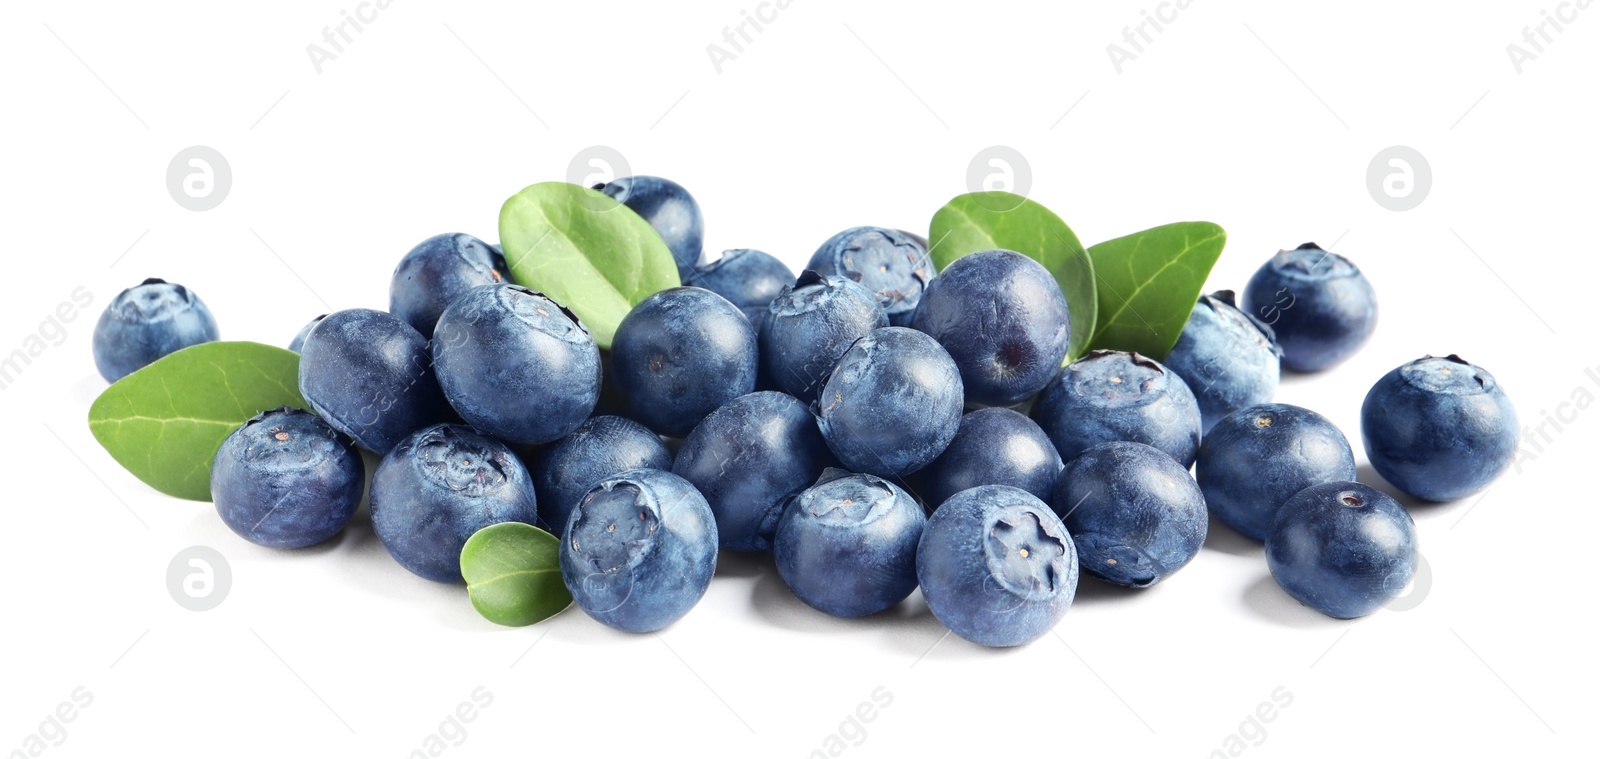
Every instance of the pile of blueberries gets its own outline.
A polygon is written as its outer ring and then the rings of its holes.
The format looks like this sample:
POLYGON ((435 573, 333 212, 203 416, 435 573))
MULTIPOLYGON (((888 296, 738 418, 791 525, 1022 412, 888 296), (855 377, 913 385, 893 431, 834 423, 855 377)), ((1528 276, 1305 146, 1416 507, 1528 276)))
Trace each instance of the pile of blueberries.
MULTIPOLYGON (((1272 403, 1282 367, 1306 373, 1331 368, 1362 348, 1377 324, 1374 290, 1351 261, 1310 244, 1277 253, 1252 277, 1238 306, 1231 291, 1201 296, 1172 351, 1161 361, 1135 353, 1096 350, 1063 367, 1072 328, 1067 303, 1053 276, 1030 257, 1003 249, 968 254, 935 275, 924 238, 889 228, 855 227, 824 241, 798 279, 774 256, 744 248, 701 263, 701 211, 681 185, 640 175, 597 187, 649 220, 672 251, 685 284, 644 298, 621 323, 607 352, 565 306, 511 281, 500 249, 468 234, 436 235, 406 253, 392 276, 390 310, 349 309, 317 318, 295 337, 301 392, 316 413, 285 407, 259 414, 230 435, 217 452, 211 478, 214 503, 227 525, 250 542, 287 549, 319 543, 339 533, 356 510, 367 480, 356 445, 381 456, 368 490, 374 532, 402 566, 432 581, 461 582, 460 551, 474 531, 508 520, 538 525, 560 537, 560 571, 577 604, 597 620, 624 631, 656 631, 688 613, 708 588, 720 549, 772 553, 781 577, 803 602, 827 614, 854 618, 891 608, 919 587, 934 615, 961 637, 989 646, 1016 646, 1045 634, 1069 608, 1082 571, 1116 586, 1150 588, 1191 562, 1205 540, 1209 515, 1264 545, 1271 573, 1290 596, 1335 618, 1365 616, 1405 590, 1418 560, 1413 520, 1394 498, 1358 481, 1350 443, 1328 419, 1306 408, 1272 403)), ((1482 489, 1511 462, 1519 429, 1512 406, 1489 372, 1454 356, 1413 360, 1379 379, 1361 409, 1363 444, 1375 470, 1394 487, 1420 500, 1454 500, 1482 489)), ((218 338, 206 306, 184 287, 150 279, 113 300, 95 329, 95 361, 110 381, 187 344, 218 338)))

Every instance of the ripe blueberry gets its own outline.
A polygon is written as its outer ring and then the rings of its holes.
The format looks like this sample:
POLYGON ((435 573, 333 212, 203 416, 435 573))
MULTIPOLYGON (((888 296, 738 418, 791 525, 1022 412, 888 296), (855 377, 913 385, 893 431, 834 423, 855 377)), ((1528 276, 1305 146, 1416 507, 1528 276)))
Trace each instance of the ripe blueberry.
POLYGON ((1266 541, 1266 556, 1272 576, 1289 595, 1327 615, 1345 620, 1370 614, 1400 594, 1413 577, 1418 559, 1413 519, 1391 496, 1357 482, 1331 482, 1308 487, 1286 502, 1274 516, 1266 541))
POLYGON ((330 313, 308 334, 302 346, 298 380, 303 398, 335 429, 353 438, 359 446, 380 454, 389 452, 400 440, 416 430, 447 418, 449 410, 436 380, 426 338, 402 320, 385 312, 366 309, 352 309, 330 313))
POLYGON ((1196 397, 1205 432, 1228 414, 1244 407, 1271 401, 1279 384, 1281 353, 1271 327, 1236 308, 1233 291, 1222 290, 1199 298, 1173 348, 1162 363, 1183 378, 1196 397))
POLYGON ((1187 470, 1163 452, 1145 444, 1130 442, 1110 442, 1091 447, 1070 461, 1060 475, 1051 504, 1061 516, 1077 548, 1083 570, 1117 586, 1148 588, 1182 568, 1197 555, 1207 533, 1207 505, 1200 489, 1187 470))
POLYGON ((1260 541, 1266 537, 1274 513, 1293 495, 1311 485, 1356 479, 1354 456, 1344 435, 1326 418, 1305 408, 1284 404, 1261 404, 1236 411, 1219 422, 1203 440, 1196 463, 1196 478, 1210 510, 1223 522, 1247 537, 1260 541))
POLYGON ((1031 414, 1054 443, 1062 458, 1069 461, 1086 449, 1105 442, 1130 441, 1154 446, 1187 468, 1193 463, 1201 440, 1201 412, 1187 382, 1161 363, 1139 354, 1116 351, 1095 351, 1071 364, 1041 395, 1031 414))
POLYGON ((763 391, 736 398, 710 414, 689 434, 678 452, 671 471, 689 481, 706 499, 715 516, 720 544, 723 548, 744 551, 766 551, 771 549, 771 540, 783 507, 790 497, 811 485, 833 460, 813 417, 802 402, 783 393, 763 391))
POLYGON ((855 341, 875 329, 888 326, 888 318, 870 290, 849 279, 837 276, 825 277, 809 270, 804 272, 792 287, 786 287, 771 303, 759 335, 761 365, 778 388, 804 401, 814 401, 838 360, 855 341))
POLYGON ((842 275, 860 282, 875 294, 884 308, 891 325, 907 326, 920 301, 923 291, 934 276, 934 267, 923 242, 906 233, 881 227, 861 226, 842 231, 825 241, 813 255, 806 267, 825 275, 842 275))
POLYGON ((917 576, 923 594, 934 616, 960 637, 990 647, 1016 646, 1030 642, 1049 632, 1070 607, 1078 584, 1079 564, 1076 549, 1063 524, 1045 503, 1021 489, 1000 485, 976 487, 954 495, 932 513, 925 527, 917 549, 917 576))
POLYGON ((217 324, 207 306, 187 287, 152 278, 119 293, 108 305, 99 318, 93 334, 92 349, 97 369, 108 382, 114 382, 168 354, 194 345, 220 339, 217 324))
POLYGON ((1386 480, 1410 496, 1431 501, 1457 500, 1480 491, 1500 475, 1513 460, 1520 439, 1515 407, 1491 374, 1453 354, 1446 358, 1423 357, 1389 372, 1374 385, 1362 404, 1361 419, 1363 444, 1374 469, 1386 480))
POLYGON ((615 629, 635 633, 658 631, 685 615, 705 594, 716 566, 718 538, 714 518, 704 498, 685 479, 661 470, 642 469, 623 472, 600 481, 581 498, 566 522, 560 550, 562 577, 577 604, 591 617, 615 629))
POLYGON ((326 318, 327 314, 323 314, 313 318, 297 333, 288 346, 288 350, 298 353, 300 353, 307 336, 314 327, 326 318))
POLYGON ((1052 275, 1040 264, 1019 252, 995 249, 970 254, 957 259, 928 284, 910 326, 934 337, 949 353, 960 370, 968 404, 1001 406, 1017 404, 1043 390, 1059 373, 1067 352, 1071 326, 1066 300, 1052 275))
POLYGON ((938 343, 926 334, 905 327, 884 327, 856 341, 840 359, 815 404, 818 425, 830 449, 849 470, 896 478, 922 469, 943 452, 957 432, 963 412, 962 380, 953 360, 938 343))
POLYGON ((760 250, 748 249, 726 250, 717 260, 697 265, 684 281, 684 284, 711 290, 742 309, 757 308, 764 312, 766 308, 785 286, 791 285, 796 277, 782 261, 760 250))
POLYGON ((445 397, 467 423, 486 433, 515 444, 526 445, 546 443, 564 437, 591 415, 599 399, 601 376, 600 354, 593 339, 574 314, 542 294, 516 285, 487 285, 475 288, 455 301, 440 317, 432 344, 432 359, 445 397))
POLYGON ((572 510, 580 498, 598 482, 621 472, 636 469, 671 470, 672 457, 658 436, 638 422, 618 416, 594 416, 540 454, 531 468, 538 494, 540 517, 550 532, 560 534, 572 510))
POLYGON ((885 610, 905 599, 916 587, 916 550, 926 518, 920 505, 901 488, 876 476, 829 469, 816 484, 796 496, 785 509, 775 532, 773 550, 778 572, 798 598, 813 608, 838 617, 859 617, 885 610))
POLYGON ((496 523, 515 521, 535 525, 538 519, 536 495, 531 478, 522 463, 505 444, 460 425, 439 424, 416 431, 384 456, 374 474, 369 496, 374 532, 396 561, 414 574, 439 582, 461 582, 460 553, 468 538, 478 530, 496 523))
POLYGON ((1375 291, 1362 272, 1348 259, 1322 249, 1314 243, 1306 243, 1295 249, 1279 251, 1252 276, 1242 295, 1242 310, 1271 324, 1283 353, 1283 365, 1295 371, 1314 372, 1332 367, 1350 357, 1366 343, 1375 330, 1378 315, 1375 291))
POLYGON ((682 438, 708 414, 728 401, 754 391, 758 368, 757 338, 747 317, 725 298, 699 287, 677 287, 654 293, 635 306, 617 327, 611 353, 614 380, 626 399, 632 416, 660 434, 682 438))
POLYGON ((935 508, 957 492, 982 485, 1009 485, 1023 489, 1048 502, 1063 462, 1048 436, 1034 421, 1016 411, 1005 408, 986 408, 972 411, 961 418, 956 434, 944 451, 921 474, 920 494, 935 508))
POLYGON ((688 279, 701 255, 703 242, 703 218, 698 204, 685 188, 673 181, 658 177, 643 175, 619 178, 593 188, 627 206, 652 226, 670 249, 678 268, 680 279, 688 279))
POLYGON ((404 320, 426 337, 432 337, 437 321, 446 308, 458 298, 477 286, 509 282, 509 269, 502 255, 488 243, 468 234, 441 234, 424 240, 404 256, 393 273, 390 289, 390 312, 404 320))
POLYGON ((276 548, 297 548, 317 544, 338 534, 357 510, 365 483, 363 464, 351 441, 314 414, 300 409, 284 407, 257 414, 229 435, 221 445, 211 466, 211 497, 224 523, 239 536, 258 545, 276 548))

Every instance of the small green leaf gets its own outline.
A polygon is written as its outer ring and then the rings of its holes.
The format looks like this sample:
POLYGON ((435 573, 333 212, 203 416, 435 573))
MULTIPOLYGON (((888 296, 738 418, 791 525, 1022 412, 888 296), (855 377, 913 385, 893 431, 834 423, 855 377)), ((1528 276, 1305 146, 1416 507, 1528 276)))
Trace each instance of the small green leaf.
POLYGON ((1219 226, 1209 222, 1180 222, 1153 228, 1090 246, 1089 251, 1097 277, 1100 320, 1090 345, 1094 349, 1136 351, 1160 360, 1171 350, 1195 305, 1200 292, 1225 243, 1227 233, 1219 226))
POLYGON ((962 255, 1000 247, 1022 253, 1041 263, 1054 276, 1067 300, 1071 322, 1067 360, 1071 361, 1086 352, 1096 322, 1097 302, 1094 267, 1089 255, 1067 224, 1043 205, 1024 197, 998 191, 987 191, 956 196, 937 212, 930 223, 930 255, 940 271, 962 255))
POLYGON ((489 526, 477 531, 465 543, 460 560, 462 574, 467 583, 472 604, 483 617, 498 624, 510 626, 530 625, 555 615, 570 605, 573 599, 563 582, 559 562, 560 539, 546 531, 525 523, 507 522, 489 526))
POLYGON ((259 412, 283 406, 308 407, 298 389, 299 354, 277 347, 251 342, 208 342, 174 352, 122 378, 100 394, 91 407, 87 421, 94 436, 113 458, 141 481, 166 494, 197 501, 211 501, 209 476, 213 459, 224 438, 259 412))
POLYGON ((649 224, 630 209, 598 191, 565 182, 545 182, 529 186, 507 200, 500 211, 499 230, 504 254, 515 282, 543 293, 575 312, 601 348, 608 349, 618 324, 636 304, 655 292, 680 285, 676 264, 667 245, 649 224))

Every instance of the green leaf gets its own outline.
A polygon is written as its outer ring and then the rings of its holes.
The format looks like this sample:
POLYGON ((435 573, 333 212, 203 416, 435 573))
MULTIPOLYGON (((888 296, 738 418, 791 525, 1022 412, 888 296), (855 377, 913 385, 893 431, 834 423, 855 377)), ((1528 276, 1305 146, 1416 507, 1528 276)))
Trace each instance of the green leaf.
POLYGON ((510 626, 526 626, 544 620, 564 610, 573 600, 563 581, 559 564, 560 539, 550 533, 526 523, 507 522, 489 526, 475 532, 465 543, 460 560, 462 574, 466 581, 472 604, 483 617, 498 624, 510 626))
POLYGON ((1100 243, 1088 248, 1098 280, 1100 320, 1090 345, 1094 349, 1136 351, 1161 361, 1172 348, 1192 311, 1211 269, 1224 247, 1227 233, 1219 226, 1209 222, 1182 222, 1164 225, 1100 243))
POLYGON ((663 240, 647 222, 630 209, 598 191, 565 182, 545 182, 529 186, 507 200, 500 211, 499 229, 503 250, 515 282, 543 293, 575 312, 601 348, 608 349, 618 324, 636 304, 655 292, 680 285, 674 258, 663 240))
POLYGON ((1074 233, 1061 218, 1042 205, 1025 197, 999 191, 987 191, 956 196, 937 212, 930 223, 930 255, 940 271, 962 255, 1000 247, 1022 253, 1041 263, 1054 276, 1067 300, 1071 322, 1067 362, 1085 353, 1096 323, 1098 305, 1094 264, 1074 233))
POLYGON ((308 408, 298 389, 299 354, 280 348, 252 342, 207 342, 174 352, 124 377, 102 392, 92 405, 87 420, 94 436, 116 461, 142 481, 161 492, 181 498, 200 501, 211 501, 209 477, 213 458, 224 439, 246 421, 260 412, 283 406, 308 408))

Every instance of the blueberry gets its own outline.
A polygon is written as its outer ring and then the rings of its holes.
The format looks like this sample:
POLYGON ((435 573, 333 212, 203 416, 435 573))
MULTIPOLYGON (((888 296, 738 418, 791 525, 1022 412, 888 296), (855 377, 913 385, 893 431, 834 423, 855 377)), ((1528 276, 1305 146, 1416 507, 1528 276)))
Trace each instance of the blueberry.
POLYGON ((769 314, 769 309, 765 306, 760 307, 747 307, 740 309, 749 321, 753 332, 757 335, 758 351, 756 390, 777 390, 778 386, 767 366, 766 362, 762 360, 762 353, 760 349, 760 338, 764 324, 769 314))
POLYGON ((924 291, 934 274, 934 268, 924 243, 903 232, 880 227, 862 226, 842 231, 825 241, 813 255, 806 267, 825 275, 841 275, 856 280, 876 294, 884 308, 891 325, 908 326, 924 291))
POLYGON ((558 534, 563 530, 567 519, 579 499, 598 482, 621 472, 637 469, 671 470, 672 457, 659 437, 638 422, 618 416, 595 416, 587 420, 571 433, 540 454, 531 469, 539 499, 541 519, 551 532, 558 534))
POLYGON ((1412 580, 1418 558, 1412 517, 1392 497, 1358 482, 1330 482, 1308 487, 1289 499, 1274 517, 1266 541, 1266 557, 1273 577, 1290 596, 1331 617, 1346 619, 1368 615, 1399 595, 1412 580))
POLYGON ((762 251, 751 249, 726 250, 717 260, 697 265, 684 281, 684 284, 711 290, 742 309, 758 308, 763 312, 784 287, 794 283, 795 276, 782 261, 762 251))
POLYGON ((521 522, 533 525, 538 522, 537 499, 531 478, 521 462, 505 444, 460 425, 440 424, 416 431, 383 457, 373 477, 369 497, 374 531, 389 553, 405 568, 421 577, 440 582, 461 582, 460 553, 468 538, 479 529, 502 522, 521 522))
POLYGON ((761 366, 779 389, 805 401, 814 401, 838 360, 855 341, 875 329, 888 326, 888 319, 872 292, 854 281, 839 276, 825 277, 809 270, 802 274, 792 287, 786 287, 772 302, 759 334, 761 366))
POLYGON ((929 247, 927 238, 918 233, 906 230, 894 230, 909 239, 926 250, 929 247))
POLYGON ((757 392, 735 399, 710 414, 689 434, 677 454, 672 471, 692 483, 706 499, 715 517, 721 547, 741 551, 770 551, 772 537, 787 499, 813 483, 832 460, 814 417, 799 400, 778 392, 757 392))
POLYGON ((817 484, 797 495, 781 515, 772 548, 780 576, 800 600, 818 610, 837 617, 859 617, 888 609, 906 598, 917 587, 916 551, 926 518, 920 505, 901 488, 876 476, 829 469, 817 484))
POLYGON ((424 240, 406 254, 395 269, 390 286, 390 312, 404 320, 426 337, 432 337, 437 322, 444 310, 458 298, 477 286, 509 282, 509 268, 498 250, 476 237, 466 234, 441 234, 424 240))
POLYGON ((1489 372, 1454 355, 1444 358, 1425 357, 1410 362, 1384 375, 1367 394, 1361 410, 1362 437, 1366 453, 1375 470, 1386 480, 1412 497, 1432 501, 1450 501, 1478 493, 1499 476, 1514 459, 1520 438, 1516 409, 1489 372))
POLYGON ((762 327, 769 312, 767 306, 755 307, 743 307, 739 310, 745 315, 753 330, 758 335, 758 344, 762 327))
POLYGON ((593 618, 614 629, 639 633, 660 630, 683 616, 705 595, 716 566, 718 539, 715 521, 705 499, 687 480, 662 470, 640 469, 620 473, 599 482, 582 497, 566 523, 559 555, 563 579, 578 606, 593 618))
POLYGON ((288 347, 288 350, 298 353, 300 353, 306 338, 314 327, 326 318, 327 314, 323 314, 313 318, 295 335, 288 347))
POLYGON ((301 394, 333 428, 353 438, 359 446, 380 454, 388 453, 402 438, 423 427, 447 419, 449 410, 435 378, 427 339, 399 318, 385 312, 366 309, 349 309, 328 314, 307 336, 301 350, 298 380, 301 394))
POLYGON ((1058 375, 1067 352, 1071 327, 1066 300, 1054 278, 1042 265, 1018 252, 996 249, 969 254, 957 259, 928 284, 910 326, 934 337, 951 354, 960 370, 969 404, 1001 406, 1017 404, 1041 391, 1058 375))
POLYGON ((564 437, 591 415, 598 401, 601 381, 600 355, 593 338, 572 312, 540 293, 517 285, 487 285, 475 288, 455 301, 440 317, 432 345, 433 360, 445 397, 467 423, 486 433, 515 444, 528 445, 546 443, 564 437))
POLYGON ((758 368, 757 339, 748 319, 736 306, 714 292, 696 287, 677 287, 654 293, 635 306, 618 326, 611 350, 614 378, 627 401, 632 416, 660 434, 683 437, 708 414, 728 401, 754 391, 758 368))
POLYGON ((1187 468, 1193 463, 1201 441, 1201 411, 1186 381, 1161 363, 1139 354, 1115 351, 1095 351, 1069 365, 1058 379, 1049 384, 1031 414, 1054 443, 1062 458, 1069 461, 1087 449, 1104 442, 1129 441, 1154 446, 1187 468))
POLYGON ((626 396, 618 385, 612 351, 605 349, 599 349, 601 368, 601 381, 600 392, 593 415, 629 416, 630 412, 626 396))
POLYGON ((212 463, 210 480, 212 499, 224 523, 239 536, 258 545, 276 548, 298 548, 317 544, 338 534, 357 510, 365 483, 363 462, 351 442, 316 415, 300 409, 283 407, 256 415, 230 434, 222 443, 212 463))
POLYGON ((607 184, 594 186, 594 188, 627 206, 651 225, 662 238, 672 253, 678 268, 680 279, 688 279, 701 255, 703 242, 703 220, 699 206, 687 190, 680 185, 667 179, 650 176, 621 177, 607 184))
POLYGON ((1378 316, 1376 296, 1371 284, 1351 261, 1308 242, 1294 249, 1280 251, 1253 275, 1242 295, 1242 310, 1271 324, 1283 353, 1282 364, 1290 369, 1302 372, 1321 371, 1342 362, 1358 351, 1374 333, 1378 316))
POLYGON ((1225 416, 1244 407, 1271 401, 1279 385, 1281 352, 1271 327, 1235 307, 1234 292, 1223 290, 1199 298, 1173 348, 1163 361, 1168 368, 1183 378, 1197 397, 1203 428, 1207 431, 1225 416))
POLYGON ((990 484, 962 491, 944 502, 928 519, 917 549, 917 577, 924 596, 934 616, 960 637, 991 648, 1026 644, 1049 632, 1070 607, 1078 585, 1079 565, 1076 549, 1063 524, 1045 503, 1019 488, 990 484))
POLYGON ((930 505, 935 507, 957 492, 982 485, 1009 485, 1023 489, 1048 502, 1063 462, 1048 436, 1033 420, 1013 410, 1004 408, 985 408, 968 413, 962 417, 956 434, 944 451, 923 472, 920 492, 930 505))
POLYGON ((1206 502, 1196 481, 1171 456, 1151 446, 1134 442, 1108 442, 1087 449, 1065 466, 1057 483, 1051 506, 1060 515, 1078 550, 1083 570, 1117 586, 1148 588, 1179 570, 1196 556, 1206 536, 1208 520, 1206 502))
POLYGON ((108 382, 114 382, 168 354, 194 345, 219 339, 218 327, 208 307, 188 288, 156 278, 151 278, 118 294, 101 314, 95 328, 92 341, 92 350, 97 369, 108 382))
POLYGON ((1285 404, 1262 404, 1244 408, 1224 418, 1204 438, 1196 462, 1196 478, 1210 510, 1222 521, 1248 538, 1265 540, 1274 513, 1301 489, 1322 483, 1355 480, 1356 472, 1353 454, 1344 434, 1326 418, 1308 409, 1285 404))
POLYGON ((922 469, 944 451, 959 429, 963 407, 962 379, 953 360, 939 344, 928 335, 902 326, 877 329, 855 342, 840 359, 817 400, 817 422, 830 449, 849 470, 896 478, 922 469))

